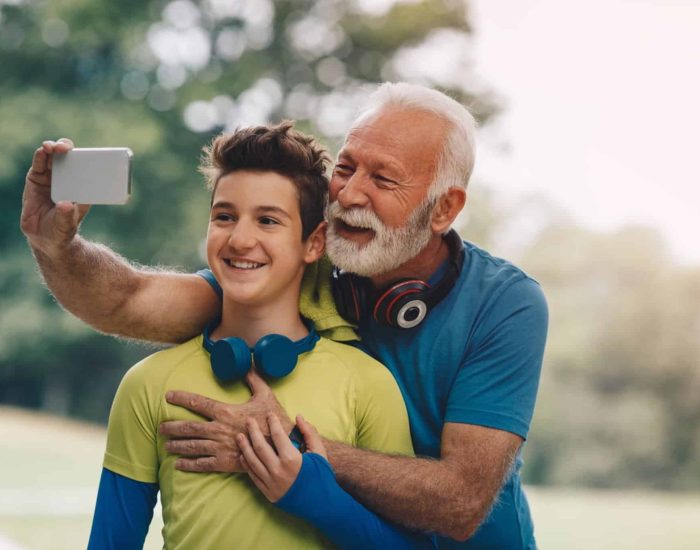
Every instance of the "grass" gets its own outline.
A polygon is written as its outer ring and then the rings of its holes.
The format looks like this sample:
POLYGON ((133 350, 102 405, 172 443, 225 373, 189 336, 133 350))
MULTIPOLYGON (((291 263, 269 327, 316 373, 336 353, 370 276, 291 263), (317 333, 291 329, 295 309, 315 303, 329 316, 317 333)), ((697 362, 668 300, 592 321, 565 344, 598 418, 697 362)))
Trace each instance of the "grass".
MULTIPOLYGON (((0 454, 3 466, 0 470, 0 550, 17 547, 26 550, 71 550, 86 546, 105 442, 105 432, 102 427, 64 420, 36 413, 0 407, 0 454)), ((700 548, 700 495, 529 487, 527 491, 535 522, 537 539, 541 550, 577 549, 614 550, 686 550, 700 548)), ((162 547, 160 515, 156 514, 144 548, 151 550, 162 547)))

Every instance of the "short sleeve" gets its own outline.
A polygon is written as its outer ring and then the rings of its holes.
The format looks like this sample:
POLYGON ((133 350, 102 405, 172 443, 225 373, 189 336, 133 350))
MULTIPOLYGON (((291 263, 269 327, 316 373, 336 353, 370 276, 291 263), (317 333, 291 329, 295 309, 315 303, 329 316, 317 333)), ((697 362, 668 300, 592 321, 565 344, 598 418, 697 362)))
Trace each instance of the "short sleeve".
POLYGON ((216 279, 213 273, 210 269, 206 268, 207 269, 202 269, 196 272, 196 274, 204 279, 212 288, 220 299, 224 298, 223 297, 223 291, 220 285, 216 279))
POLYGON ((526 439, 533 413, 540 375, 547 330, 548 314, 546 302, 540 286, 533 279, 523 278, 511 284, 496 300, 489 310, 485 312, 473 348, 468 351, 450 391, 445 418, 445 422, 454 422, 480 425, 511 432, 526 439))
POLYGON ((118 474, 140 482, 155 483, 158 479, 157 433, 158 426, 157 409, 159 403, 158 392, 152 390, 147 379, 149 357, 130 369, 123 378, 117 391, 110 413, 107 438, 107 446, 104 458, 104 467, 118 474))
POLYGON ((358 375, 356 402, 356 415, 357 437, 356 446, 386 453, 393 453, 414 456, 408 418, 405 404, 397 383, 386 367, 359 350, 355 350, 358 358, 355 363, 358 375))

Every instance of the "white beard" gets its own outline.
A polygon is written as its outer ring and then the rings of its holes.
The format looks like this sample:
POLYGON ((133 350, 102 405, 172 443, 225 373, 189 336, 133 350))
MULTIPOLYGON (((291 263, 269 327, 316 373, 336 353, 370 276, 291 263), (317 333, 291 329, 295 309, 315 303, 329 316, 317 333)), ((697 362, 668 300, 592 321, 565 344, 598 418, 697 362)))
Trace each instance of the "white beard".
POLYGON ((374 276, 394 270, 419 254, 428 244, 432 236, 430 220, 435 200, 427 199, 415 208, 404 225, 396 228, 386 227, 374 212, 357 207, 344 209, 337 200, 327 206, 327 218, 329 222, 326 249, 331 261, 340 268, 346 271, 367 277, 374 276), (372 229, 375 234, 371 241, 365 244, 358 244, 344 238, 337 233, 335 226, 335 220, 340 220, 352 226, 372 229))

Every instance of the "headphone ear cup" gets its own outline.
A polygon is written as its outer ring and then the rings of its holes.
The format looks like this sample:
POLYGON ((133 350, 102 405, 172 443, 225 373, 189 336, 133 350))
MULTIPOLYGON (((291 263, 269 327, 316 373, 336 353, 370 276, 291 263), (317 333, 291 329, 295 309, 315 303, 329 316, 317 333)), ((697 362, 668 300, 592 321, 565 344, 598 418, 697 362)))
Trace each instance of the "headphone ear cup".
POLYGON ((251 352, 245 341, 239 338, 233 338, 229 337, 218 340, 213 345, 210 358, 212 368, 217 378, 223 382, 230 382, 241 379, 245 376, 250 369, 251 365, 251 352))
POLYGON ((412 328, 421 322, 427 313, 427 307, 422 298, 423 294, 431 287, 421 280, 404 280, 395 284, 382 295, 376 302, 373 314, 376 321, 385 325, 402 328, 412 328))
POLYGON ((331 287, 336 306, 340 315, 350 322, 357 324, 365 314, 367 295, 367 288, 368 284, 364 279, 338 269, 334 268, 331 287))
POLYGON ((287 375, 295 368, 298 356, 298 352, 293 341, 283 335, 275 334, 269 334, 260 339, 256 344, 253 352, 254 360, 256 367, 265 375, 272 378, 281 378, 287 375))

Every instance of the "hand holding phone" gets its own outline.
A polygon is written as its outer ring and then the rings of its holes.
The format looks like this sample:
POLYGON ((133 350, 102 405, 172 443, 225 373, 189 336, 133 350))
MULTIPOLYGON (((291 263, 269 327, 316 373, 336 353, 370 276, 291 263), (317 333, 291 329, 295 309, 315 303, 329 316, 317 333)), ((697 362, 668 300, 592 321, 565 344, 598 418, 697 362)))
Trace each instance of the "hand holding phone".
POLYGON ((51 200, 55 203, 62 201, 68 201, 80 204, 125 204, 129 199, 131 187, 131 167, 133 154, 129 148, 75 148, 63 154, 54 153, 52 161, 51 200))

